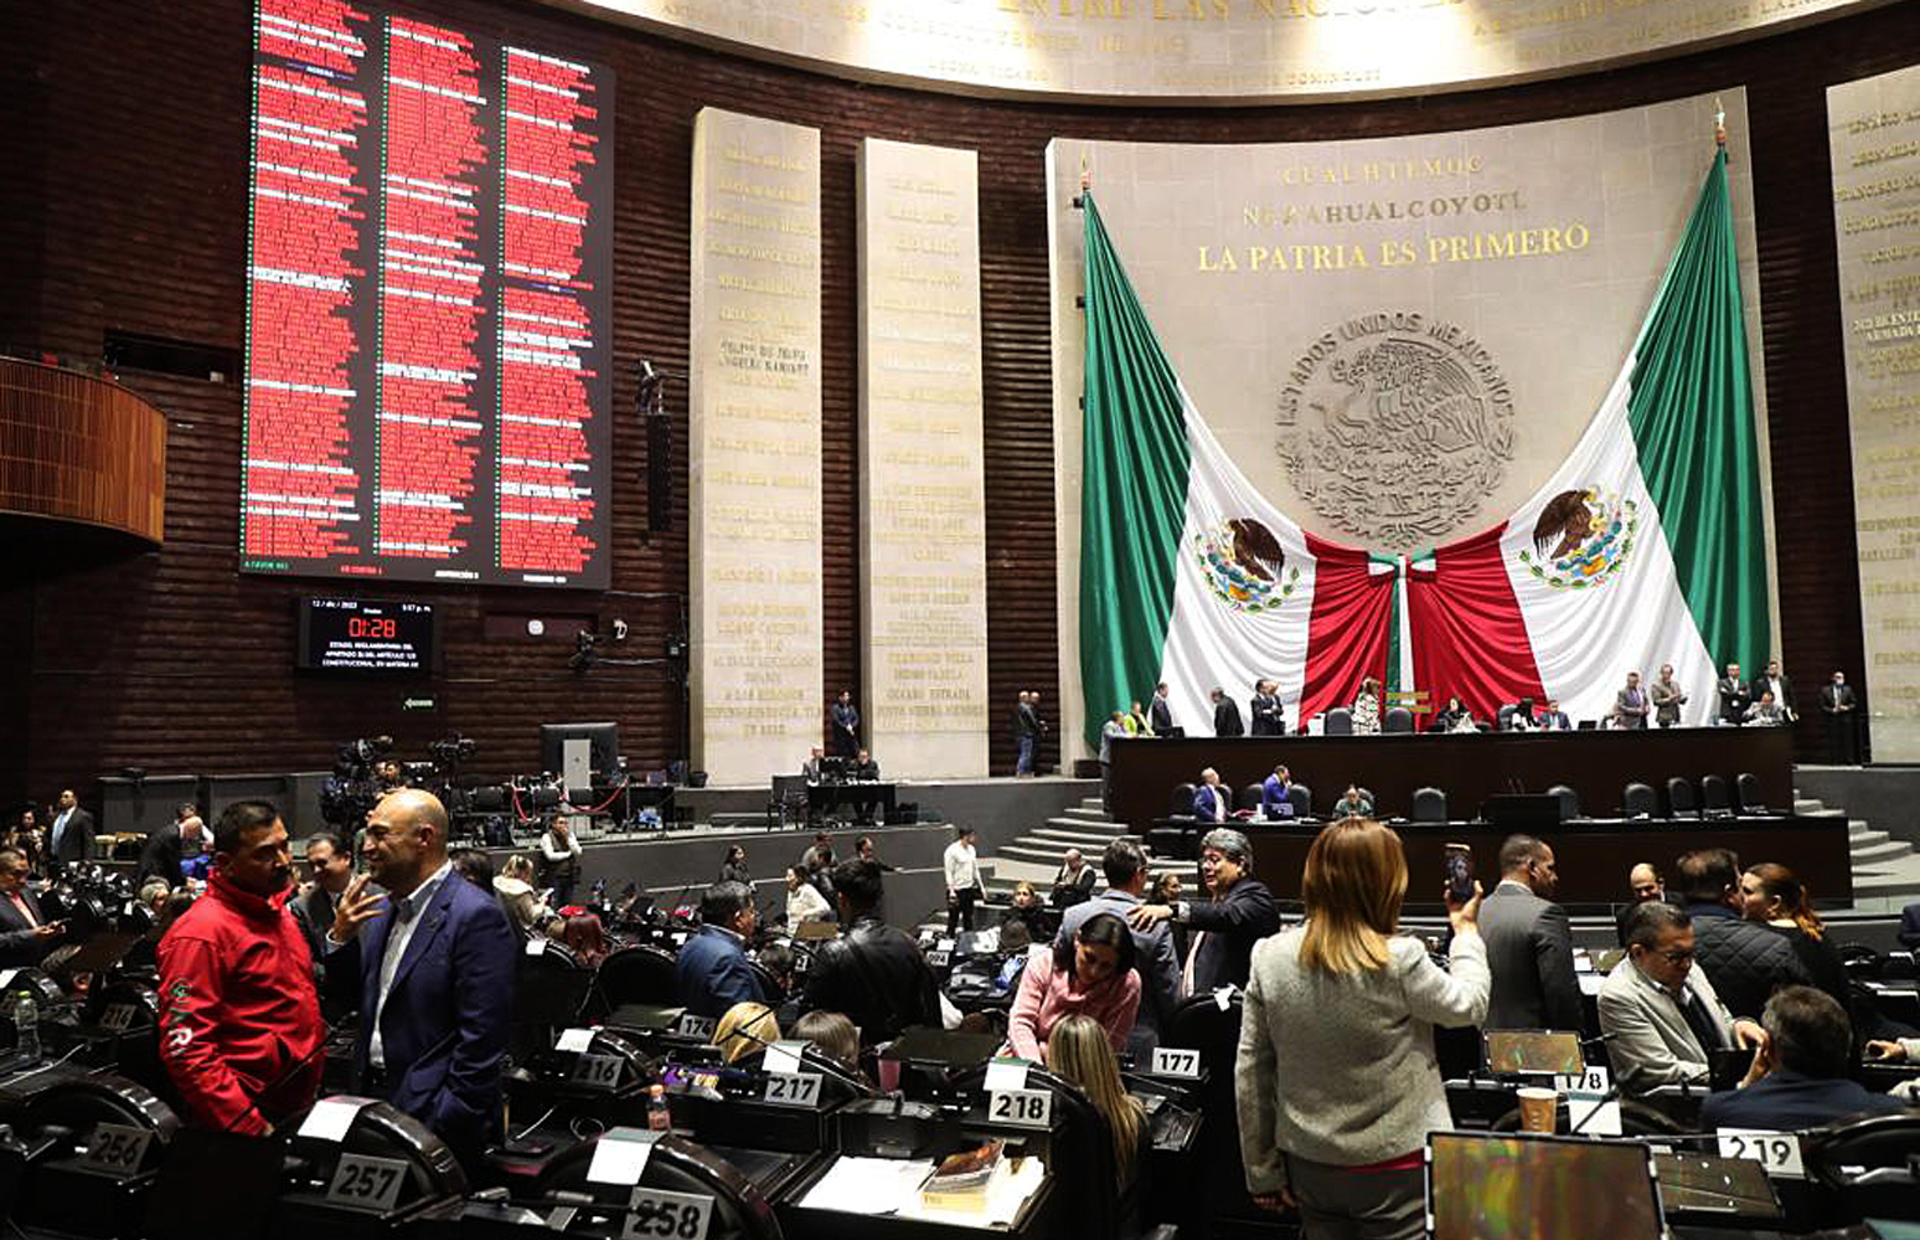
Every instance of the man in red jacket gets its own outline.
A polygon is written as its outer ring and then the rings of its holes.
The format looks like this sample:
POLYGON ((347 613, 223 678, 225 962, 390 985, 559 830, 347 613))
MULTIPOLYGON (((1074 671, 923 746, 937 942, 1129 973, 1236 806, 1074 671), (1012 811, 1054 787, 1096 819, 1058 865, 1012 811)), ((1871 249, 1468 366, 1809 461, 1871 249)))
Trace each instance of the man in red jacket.
POLYGON ((175 922, 159 944, 162 1059, 194 1122, 210 1128, 257 1135, 310 1106, 317 1093, 323 1066, 318 1053, 324 1038, 308 942, 286 905, 291 888, 292 864, 287 832, 274 805, 261 801, 242 801, 226 807, 213 831, 214 864, 207 892, 175 922))

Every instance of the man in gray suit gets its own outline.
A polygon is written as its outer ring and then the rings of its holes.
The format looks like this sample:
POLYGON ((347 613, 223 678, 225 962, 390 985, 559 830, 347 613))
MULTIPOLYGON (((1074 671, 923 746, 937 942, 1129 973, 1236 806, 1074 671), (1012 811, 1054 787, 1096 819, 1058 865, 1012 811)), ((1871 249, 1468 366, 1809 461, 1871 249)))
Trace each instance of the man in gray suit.
POLYGON ((1640 674, 1636 671, 1627 673, 1626 686, 1616 694, 1616 702, 1610 714, 1610 721, 1613 727, 1618 729, 1637 730, 1645 729, 1651 708, 1649 697, 1640 685, 1640 674))
POLYGON ((1574 968, 1570 922, 1564 909, 1550 900, 1558 884, 1553 851, 1547 843, 1526 835, 1512 835, 1504 842, 1499 855, 1501 882, 1483 901, 1479 920, 1492 974, 1492 987, 1485 1027, 1489 1029, 1544 1029, 1579 1032, 1583 1029, 1582 1005, 1574 968))
POLYGON ((1703 971, 1694 967, 1695 933, 1687 913, 1658 900, 1639 904, 1628 921, 1628 956, 1618 963, 1602 985, 1598 998, 1600 1026, 1609 1041, 1608 1057, 1619 1086, 1627 1095, 1638 1095, 1662 1085, 1686 1082, 1705 1083, 1710 1075, 1709 1050, 1765 1045, 1765 1032, 1752 1021, 1730 1015, 1703 971))
MULTIPOLYGON (((1169 925, 1161 923, 1144 928, 1134 927, 1131 932, 1136 947, 1135 968, 1140 975, 1142 986, 1138 1014, 1128 1047, 1137 1058, 1151 1054, 1179 1002, 1180 970, 1169 925)), ((1071 943, 1078 930, 1094 915, 1105 912, 1126 920, 1131 910, 1141 905, 1148 877, 1148 861, 1138 842, 1125 838, 1112 841, 1103 852, 1100 865, 1109 886, 1098 895, 1063 911, 1055 945, 1071 943)))

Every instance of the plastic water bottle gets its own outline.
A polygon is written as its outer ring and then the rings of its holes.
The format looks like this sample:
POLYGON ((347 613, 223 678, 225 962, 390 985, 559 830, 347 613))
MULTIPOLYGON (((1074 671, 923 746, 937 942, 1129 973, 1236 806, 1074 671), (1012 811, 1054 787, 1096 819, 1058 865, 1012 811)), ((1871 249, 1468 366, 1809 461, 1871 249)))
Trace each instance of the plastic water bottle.
POLYGON ((663 1085, 655 1084, 650 1086, 647 1108, 647 1122, 650 1130, 666 1133, 671 1130, 671 1116, 663 1085))
POLYGON ((42 1054, 37 1026, 37 1008, 31 996, 23 992, 17 992, 14 998, 12 1016, 16 1029, 16 1050, 23 1059, 38 1060, 42 1054))

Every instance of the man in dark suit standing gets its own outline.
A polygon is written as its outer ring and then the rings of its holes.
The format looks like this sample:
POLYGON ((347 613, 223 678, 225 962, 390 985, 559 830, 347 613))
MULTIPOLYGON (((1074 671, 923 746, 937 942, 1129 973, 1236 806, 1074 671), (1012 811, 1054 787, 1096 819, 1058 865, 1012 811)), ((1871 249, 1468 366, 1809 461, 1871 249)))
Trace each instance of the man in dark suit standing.
POLYGON ((1186 930, 1188 945, 1183 971, 1183 995, 1206 995, 1223 986, 1245 987, 1249 976, 1251 954, 1256 941, 1279 930, 1280 916, 1269 889, 1252 875, 1251 843, 1243 832, 1222 826, 1208 832, 1202 839, 1200 867, 1203 881, 1213 897, 1209 902, 1180 901, 1177 905, 1140 905, 1128 914, 1131 926, 1142 931, 1167 920, 1186 930))
POLYGON ((1741 669, 1737 661, 1726 664, 1726 674, 1717 683, 1720 720, 1729 726, 1739 726, 1744 722, 1747 709, 1753 701, 1750 687, 1740 678, 1741 669))
POLYGON ((1255 736, 1278 736, 1284 734, 1284 718, 1282 701, 1277 693, 1275 683, 1269 680, 1262 680, 1255 684, 1255 694, 1250 703, 1252 725, 1251 734, 1255 736))
POLYGON ((1022 690, 1019 696, 1015 722, 1015 736, 1017 753, 1016 776, 1037 774, 1036 761, 1042 738, 1048 727, 1039 714, 1040 693, 1022 690))
POLYGON ((305 845, 305 861, 309 874, 309 882, 289 903, 289 909, 300 924, 313 949, 315 961, 324 964, 326 950, 325 935, 333 923, 338 904, 353 878, 352 860, 337 835, 324 832, 309 837, 305 845))
POLYGON ((860 716, 849 690, 842 690, 830 708, 832 752, 838 757, 853 757, 859 746, 859 737, 860 716))
POLYGON ((1163 682, 1156 685, 1154 696, 1149 706, 1149 725, 1156 736, 1168 736, 1174 727, 1168 694, 1169 686, 1163 682))
POLYGON ((1781 670, 1779 660, 1772 660, 1767 663, 1764 674, 1750 685, 1750 695, 1756 699, 1766 692, 1772 692, 1775 704, 1784 712, 1786 723, 1792 723, 1798 718, 1793 687, 1790 680, 1781 670))
POLYGON ((717 1019, 738 1002, 767 1001, 745 955, 745 943, 756 927, 757 915, 751 890, 740 883, 722 882, 710 886, 700 900, 701 930, 682 947, 676 962, 677 993, 682 1004, 690 1014, 717 1019))
POLYGON ((1583 1023, 1582 1006, 1575 972, 1569 919, 1564 909, 1550 900, 1558 884, 1553 851, 1545 842, 1523 835, 1513 835, 1504 842, 1499 855, 1501 882, 1483 901, 1478 922, 1485 942, 1493 980, 1485 1029, 1547 1029, 1580 1033, 1583 1023))
POLYGON ((92 856, 94 849, 94 820, 90 813, 78 805, 76 794, 70 789, 61 791, 49 838, 49 854, 52 868, 82 861, 92 856))
POLYGON ((1836 669, 1829 683, 1820 689, 1820 703, 1831 762, 1852 766, 1859 762, 1858 733, 1856 722, 1857 701, 1853 688, 1846 683, 1844 673, 1836 669))
POLYGON ((1221 688, 1215 687, 1209 695, 1214 707, 1213 731, 1216 737, 1239 737, 1244 735, 1243 722, 1236 702, 1227 696, 1221 688))
MULTIPOLYGON (((136 888, 149 877, 161 877, 172 889, 184 886, 183 859, 189 856, 198 857, 206 850, 207 840, 204 823, 195 807, 182 806, 178 820, 153 832, 143 848, 135 883, 136 888)), ((331 917, 320 928, 331 924, 331 917)))
POLYGON ((0 966, 13 967, 37 966, 65 932, 63 923, 49 923, 42 914, 36 898, 26 887, 30 866, 25 854, 16 849, 0 849, 0 966))
POLYGON ((398 789, 383 797, 368 817, 363 846, 369 868, 340 896, 328 940, 327 982, 362 1014, 356 1057, 361 1093, 383 1098, 423 1122, 464 1158, 474 1158, 501 1130, 501 1069, 508 1042, 520 941, 495 897, 453 874, 447 847, 448 816, 440 800, 422 789, 398 789), (377 882, 384 892, 367 892, 368 881, 377 882))

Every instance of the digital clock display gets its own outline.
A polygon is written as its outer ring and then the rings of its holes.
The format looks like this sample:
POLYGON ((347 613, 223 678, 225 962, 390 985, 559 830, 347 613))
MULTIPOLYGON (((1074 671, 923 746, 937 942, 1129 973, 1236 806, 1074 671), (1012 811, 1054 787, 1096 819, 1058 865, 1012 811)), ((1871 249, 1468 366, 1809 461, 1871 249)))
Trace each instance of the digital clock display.
POLYGON ((433 669, 434 615, 431 604, 332 598, 309 598, 301 600, 299 617, 298 666, 306 669, 387 673, 426 673, 433 669))

